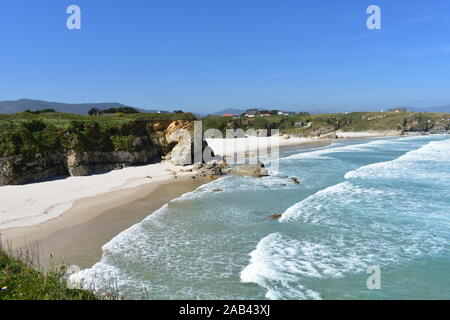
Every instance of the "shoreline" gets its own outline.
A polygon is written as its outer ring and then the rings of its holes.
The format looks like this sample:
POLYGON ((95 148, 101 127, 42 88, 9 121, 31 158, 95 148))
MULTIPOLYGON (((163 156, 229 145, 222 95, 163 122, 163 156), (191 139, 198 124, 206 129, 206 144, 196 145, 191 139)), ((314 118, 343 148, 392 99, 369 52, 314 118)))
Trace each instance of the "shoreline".
POLYGON ((288 134, 265 137, 258 137, 250 136, 243 138, 236 138, 232 139, 222 138, 216 138, 206 139, 207 143, 213 150, 215 154, 218 154, 224 157, 239 154, 251 154, 260 149, 269 150, 275 145, 281 149, 290 147, 292 148, 311 145, 332 143, 334 141, 357 139, 366 139, 393 136, 398 136, 400 135, 398 131, 369 131, 349 132, 339 131, 339 130, 335 132, 337 138, 329 138, 327 134, 321 137, 306 138, 288 134))
POLYGON ((90 267, 101 259, 103 246, 120 233, 139 222, 172 200, 211 181, 207 179, 185 177, 177 179, 168 180, 115 191, 100 195, 77 200, 69 210, 56 218, 31 226, 19 227, 2 230, 3 235, 9 246, 13 249, 25 248, 30 245, 37 246, 39 253, 39 260, 45 264, 50 263, 50 254, 53 261, 57 263, 61 261, 65 263, 75 264, 83 268, 90 267))
POLYGON ((163 182, 173 180, 177 177, 192 176, 192 173, 179 171, 183 169, 163 162, 136 167, 129 167, 122 169, 110 171, 106 173, 87 176, 67 177, 23 185, 9 185, 0 187, 0 201, 2 205, 0 209, 0 231, 13 228, 32 226, 52 220, 68 212, 76 201, 113 192, 146 185, 157 185, 163 182))
MULTIPOLYGON (((176 167, 163 163, 159 163, 146 166, 127 168, 107 173, 101 176, 127 176, 126 182, 112 188, 108 191, 77 199, 73 201, 68 209, 52 217, 44 214, 40 218, 48 218, 37 223, 0 229, 0 241, 7 240, 13 249, 25 247, 35 243, 38 247, 41 261, 48 261, 51 253, 54 261, 62 261, 76 264, 83 268, 90 267, 101 259, 103 246, 120 233, 139 222, 172 200, 186 193, 194 190, 212 180, 203 178, 191 179, 193 174, 179 171, 190 167, 176 167), (152 171, 153 179, 137 178, 135 174, 130 177, 127 173, 131 169, 140 173, 152 171), (181 177, 177 179, 166 170, 172 170, 181 177)), ((286 139, 290 143, 280 144, 280 152, 300 148, 305 149, 323 147, 340 140, 377 138, 381 136, 370 135, 335 139, 316 139, 294 138, 286 139)), ((74 179, 94 177, 93 181, 101 175, 85 177, 74 177, 74 179)), ((41 183, 31 185, 37 188, 41 183)), ((26 186, 12 186, 18 189, 26 186)))

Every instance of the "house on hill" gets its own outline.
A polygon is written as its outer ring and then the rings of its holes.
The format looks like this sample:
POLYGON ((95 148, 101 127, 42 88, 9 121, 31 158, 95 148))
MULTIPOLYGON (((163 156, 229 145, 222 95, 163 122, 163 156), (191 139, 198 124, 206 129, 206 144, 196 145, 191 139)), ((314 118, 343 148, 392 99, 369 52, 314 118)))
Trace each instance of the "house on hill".
POLYGON ((246 111, 245 116, 251 118, 256 117, 257 114, 258 116, 259 110, 257 109, 249 109, 247 110, 246 111))
POLYGON ((89 110, 88 113, 91 116, 98 116, 102 114, 102 110, 101 110, 97 108, 93 108, 89 110))
POLYGON ((394 112, 398 113, 403 112, 407 112, 409 111, 405 108, 396 108, 388 110, 388 112, 394 112))

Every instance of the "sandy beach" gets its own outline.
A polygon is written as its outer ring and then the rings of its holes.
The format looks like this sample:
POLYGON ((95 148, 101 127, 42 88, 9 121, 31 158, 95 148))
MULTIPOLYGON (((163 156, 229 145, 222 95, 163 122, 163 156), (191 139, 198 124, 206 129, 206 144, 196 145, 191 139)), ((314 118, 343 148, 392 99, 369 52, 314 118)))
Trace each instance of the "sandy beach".
MULTIPOLYGON (((69 177, 38 183, 16 186, 0 186, 0 231, 3 241, 7 240, 15 247, 22 247, 32 244, 38 244, 41 258, 45 260, 51 253, 54 259, 77 264, 86 268, 100 259, 102 246, 119 233, 137 223, 173 199, 193 190, 211 180, 201 179, 192 179, 193 172, 186 172, 189 167, 177 167, 164 162, 138 167, 131 167, 102 174, 80 177, 69 177)), ((323 140, 292 137, 288 139, 277 136, 268 138, 254 137, 239 139, 211 139, 207 141, 216 154, 225 155, 255 151, 260 148, 268 148, 278 145, 281 150, 300 147, 305 148, 329 144, 332 140, 323 140)))
POLYGON ((317 141, 316 139, 293 137, 288 137, 278 136, 264 137, 258 137, 250 136, 245 138, 227 139, 224 138, 220 139, 207 139, 208 145, 213 149, 214 153, 223 156, 227 156, 238 153, 254 152, 258 150, 270 150, 270 148, 275 147, 292 146, 306 144, 317 141))
MULTIPOLYGON (((274 135, 276 136, 264 137, 259 137, 249 136, 245 138, 240 138, 230 139, 222 138, 206 139, 209 145, 217 155, 228 156, 238 153, 242 154, 253 153, 258 150, 269 150, 273 147, 283 148, 293 146, 293 147, 305 145, 324 144, 334 141, 336 139, 322 138, 315 137, 311 138, 300 137, 285 135, 274 135)), ((336 131, 336 135, 338 139, 347 139, 372 138, 385 136, 398 135, 398 132, 390 131, 383 132, 373 131, 350 132, 336 131)))
POLYGON ((150 214, 172 200, 186 193, 194 190, 205 183, 210 182, 210 179, 192 179, 185 176, 176 180, 166 180, 155 183, 149 183, 141 186, 115 191, 98 196, 77 200, 70 209, 59 217, 33 226, 13 228, 1 231, 9 241, 12 248, 19 248, 31 245, 39 247, 40 262, 45 265, 50 259, 50 253, 55 263, 61 262, 78 265, 83 268, 89 267, 101 259, 102 251, 102 246, 121 232, 138 223, 150 214))
POLYGON ((338 138, 348 139, 361 138, 366 138, 388 136, 394 136, 399 135, 399 132, 395 131, 386 131, 382 132, 378 131, 370 131, 352 132, 336 131, 336 134, 338 138))
POLYGON ((0 229, 31 226, 56 218, 69 210, 77 200, 135 187, 148 184, 155 186, 165 181, 174 179, 174 171, 178 177, 188 176, 192 173, 178 171, 182 168, 165 163, 158 163, 137 167, 130 167, 101 174, 79 177, 69 177, 43 182, 24 185, 0 187, 0 229))

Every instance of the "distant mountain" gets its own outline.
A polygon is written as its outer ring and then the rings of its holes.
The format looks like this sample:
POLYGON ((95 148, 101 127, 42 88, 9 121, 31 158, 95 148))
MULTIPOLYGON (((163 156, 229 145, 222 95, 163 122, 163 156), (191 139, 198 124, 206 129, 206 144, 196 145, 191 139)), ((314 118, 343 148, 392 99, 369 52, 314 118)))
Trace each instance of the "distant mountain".
MULTIPOLYGON (((0 101, 0 113, 7 114, 22 112, 28 109, 30 110, 53 109, 58 112, 67 113, 71 113, 85 115, 92 108, 104 109, 126 107, 130 107, 120 103, 93 103, 71 104, 67 103, 51 102, 39 100, 25 99, 19 99, 21 100, 9 101, 0 101)), ((147 110, 134 108, 140 112, 151 113, 156 112, 156 110, 147 110)))
POLYGON ((220 115, 227 114, 240 115, 244 113, 246 111, 242 110, 233 108, 229 108, 215 113, 212 113, 212 115, 220 115))
POLYGON ((424 112, 443 113, 450 113, 450 105, 447 105, 443 106, 434 107, 424 108, 411 108, 412 111, 417 112, 424 112))

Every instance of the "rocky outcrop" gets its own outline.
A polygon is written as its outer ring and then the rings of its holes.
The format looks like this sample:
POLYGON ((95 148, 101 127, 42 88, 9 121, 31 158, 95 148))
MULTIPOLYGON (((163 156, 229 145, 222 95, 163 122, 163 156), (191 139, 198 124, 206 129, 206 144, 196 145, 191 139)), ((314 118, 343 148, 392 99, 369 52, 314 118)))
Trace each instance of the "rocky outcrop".
POLYGON ((32 160, 25 159, 22 155, 4 158, 0 158, 0 186, 5 185, 13 185, 36 182, 44 180, 53 177, 67 174, 65 163, 65 158, 64 154, 58 153, 48 155, 36 154, 35 158, 32 160))
POLYGON ((431 120, 421 116, 416 116, 411 118, 405 118, 403 122, 398 124, 397 129, 403 133, 426 133, 435 134, 450 133, 450 115, 448 119, 443 118, 431 120))
POLYGON ((212 160, 205 164, 201 163, 194 165, 193 170, 197 171, 196 176, 199 177, 204 177, 217 178, 223 175, 228 173, 229 171, 228 167, 225 161, 212 160))
POLYGON ((337 128, 336 127, 328 126, 324 126, 322 127, 317 127, 317 128, 306 131, 300 135, 298 135, 303 137, 310 138, 314 138, 327 139, 334 135, 335 137, 337 128))
POLYGON ((153 149, 136 152, 121 151, 113 152, 94 152, 72 153, 67 156, 67 168, 70 175, 75 176, 82 176, 109 171, 116 169, 120 169, 128 166, 137 165, 141 165, 156 161, 158 158, 158 148, 153 148, 153 149))
POLYGON ((300 180, 299 179, 295 177, 290 177, 292 178, 288 178, 295 184, 300 184, 300 180))
POLYGON ((206 141, 202 141, 202 145, 198 155, 195 155, 195 144, 193 139, 188 139, 184 137, 181 137, 174 147, 163 159, 174 165, 179 166, 191 165, 197 162, 203 162, 203 153, 207 153, 214 159, 214 154, 212 150, 208 145, 206 141))
POLYGON ((443 119, 434 123, 433 124, 429 129, 429 133, 434 134, 439 134, 450 133, 450 116, 448 120, 443 119))
MULTIPOLYGON (((81 176, 104 172, 129 166, 142 165, 156 162, 165 159, 176 165, 183 165, 192 163, 194 149, 193 140, 182 133, 188 132, 193 125, 192 121, 182 120, 147 123, 147 135, 131 137, 127 150, 109 151, 83 151, 69 150, 65 152, 59 151, 24 156, 20 154, 12 157, 0 158, 0 185, 15 185, 42 181, 53 177, 66 175, 81 176)), ((204 141, 201 148, 202 153, 212 152, 204 141)))
POLYGON ((214 160, 206 163, 202 163, 196 164, 191 169, 196 172, 196 177, 202 177, 217 178, 229 174, 239 176, 251 177, 258 178, 269 176, 268 170, 264 167, 263 163, 255 164, 240 165, 229 167, 225 161, 214 160))
POLYGON ((329 133, 323 134, 318 136, 318 139, 324 140, 333 139, 337 139, 338 137, 336 133, 336 131, 334 131, 329 133))
POLYGON ((269 175, 268 171, 261 162, 258 164, 240 165, 232 167, 229 169, 229 173, 234 175, 252 177, 260 178, 269 175))
POLYGON ((215 156, 213 151, 208 145, 206 141, 202 141, 202 137, 198 137, 198 144, 201 144, 201 148, 197 147, 196 149, 195 141, 191 129, 193 124, 185 121, 175 121, 167 128, 165 138, 168 144, 174 145, 173 149, 163 157, 163 159, 174 165, 179 166, 190 165, 199 162, 203 162, 204 155, 207 155, 210 160, 215 159, 215 156), (198 152, 198 154, 194 153, 198 152))

